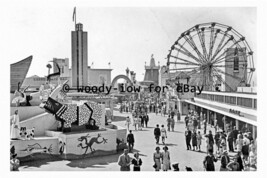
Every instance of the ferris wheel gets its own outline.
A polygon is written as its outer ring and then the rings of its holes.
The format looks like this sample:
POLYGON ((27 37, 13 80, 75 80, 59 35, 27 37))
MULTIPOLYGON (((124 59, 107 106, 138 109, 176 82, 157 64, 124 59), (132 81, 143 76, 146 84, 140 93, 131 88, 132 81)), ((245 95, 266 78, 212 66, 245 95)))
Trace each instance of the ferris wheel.
MULTIPOLYGON (((172 46, 167 58, 167 72, 170 74, 182 71, 196 79, 198 85, 203 85, 206 90, 214 90, 214 89, 218 83, 223 86, 225 91, 236 91, 238 86, 248 86, 251 82, 253 72, 255 71, 253 59, 253 52, 245 39, 245 37, 231 27, 218 23, 213 22, 211 23, 205 23, 196 25, 193 27, 182 33, 172 46)), ((170 78, 176 75, 169 75, 170 78)))

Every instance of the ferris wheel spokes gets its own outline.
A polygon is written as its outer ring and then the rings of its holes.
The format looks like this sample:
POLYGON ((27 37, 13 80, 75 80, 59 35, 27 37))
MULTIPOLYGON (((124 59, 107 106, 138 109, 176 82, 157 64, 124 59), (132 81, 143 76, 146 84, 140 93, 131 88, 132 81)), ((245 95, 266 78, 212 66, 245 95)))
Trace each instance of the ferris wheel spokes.
POLYGON ((174 46, 172 46, 172 49, 174 49, 178 51, 179 52, 180 52, 185 55, 189 57, 190 58, 194 59, 196 62, 201 63, 202 63, 200 60, 191 53, 185 48, 180 44, 177 42, 177 44, 180 48, 181 46, 181 49, 179 49, 174 46), (182 49, 184 50, 181 50, 182 49))
MULTIPOLYGON (((237 41, 233 41, 235 42, 229 47, 227 48, 231 48, 238 44, 240 42, 246 39, 243 37, 241 38, 237 41)), ((219 58, 220 58, 225 55, 225 54, 227 51, 226 49, 222 54, 217 57, 213 62, 214 63, 218 62, 219 58)), ((231 40, 231 41, 235 39, 234 38, 232 39, 231 40)), ((230 40, 229 38, 228 42, 230 40)))
POLYGON ((212 23, 211 31, 210 44, 210 48, 209 52, 208 61, 211 61, 212 54, 215 42, 217 38, 217 36, 220 31, 220 30, 217 29, 215 33, 215 37, 213 34, 214 32, 214 28, 215 24, 213 25, 212 23))
POLYGON ((205 59, 202 54, 201 54, 194 41, 191 35, 190 36, 190 31, 189 31, 185 34, 184 34, 183 38, 184 36, 184 38, 193 49, 197 54, 199 58, 199 61, 200 59, 202 63, 203 61, 204 63, 205 59), (187 36, 186 35, 188 35, 188 39, 187 36))
POLYGON ((202 47, 203 53, 204 58, 206 59, 208 55, 207 52, 205 44, 205 33, 204 32, 205 28, 204 27, 200 29, 202 30, 200 32, 199 27, 198 25, 194 27, 196 28, 200 43, 202 47))
MULTIPOLYGON (((176 59, 178 59, 184 62, 187 62, 187 64, 195 65, 199 66, 200 64, 195 63, 182 58, 171 55, 169 56, 172 57, 176 59)), ((177 64, 174 62, 169 62, 169 64, 174 63, 172 64, 177 64)))

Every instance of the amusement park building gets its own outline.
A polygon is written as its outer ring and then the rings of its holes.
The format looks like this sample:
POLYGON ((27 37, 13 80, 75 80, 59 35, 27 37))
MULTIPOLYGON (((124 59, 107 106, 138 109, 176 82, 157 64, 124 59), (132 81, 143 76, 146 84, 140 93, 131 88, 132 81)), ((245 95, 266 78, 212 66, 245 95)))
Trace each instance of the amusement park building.
POLYGON ((227 92, 222 92, 204 91, 199 95, 195 95, 194 99, 185 99, 182 103, 181 109, 183 114, 188 113, 188 109, 194 109, 200 112, 201 111, 206 114, 207 118, 210 123, 216 118, 219 126, 220 126, 226 130, 227 123, 230 123, 238 129, 242 130, 241 129, 246 126, 253 134, 255 139, 257 132, 257 93, 227 92))

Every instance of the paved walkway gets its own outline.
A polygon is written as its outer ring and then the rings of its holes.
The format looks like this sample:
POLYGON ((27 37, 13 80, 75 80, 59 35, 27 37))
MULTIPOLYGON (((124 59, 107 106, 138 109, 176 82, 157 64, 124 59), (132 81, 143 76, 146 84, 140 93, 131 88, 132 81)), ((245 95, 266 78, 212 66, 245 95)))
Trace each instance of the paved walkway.
MULTIPOLYGON (((45 160, 23 163, 20 168, 21 171, 88 171, 119 171, 119 167, 117 163, 118 158, 121 153, 120 154, 91 158, 80 160, 65 160, 61 161, 45 160)), ((195 171, 204 171, 202 162, 206 154, 204 151, 206 151, 205 146, 205 139, 202 140, 202 145, 201 149, 204 152, 200 152, 190 151, 186 150, 185 138, 184 134, 185 130, 185 126, 184 122, 175 122, 175 132, 168 132, 167 135, 166 144, 169 148, 171 160, 172 163, 177 162, 179 163, 180 171, 185 171, 185 166, 191 167, 195 171)), ((135 138, 136 142, 134 147, 135 151, 138 151, 143 161, 142 170, 145 171, 154 171, 153 164, 153 154, 155 150, 156 145, 153 132, 157 124, 161 125, 164 124, 166 128, 166 121, 167 117, 165 117, 152 113, 148 115, 150 119, 149 118, 148 128, 145 128, 141 131, 135 131, 132 125, 130 127, 133 131, 135 138)), ((120 120, 118 121, 114 121, 114 124, 119 125, 125 127, 125 121, 120 120)), ((131 114, 124 113, 120 113, 115 110, 115 115, 122 116, 126 116, 131 114)), ((219 170, 220 164, 220 160, 215 164, 216 170, 219 170)), ((160 144, 161 150, 162 151, 163 144, 160 144)), ((133 157, 132 152, 129 156, 133 157)), ((182 121, 185 119, 182 117, 182 121)), ((177 119, 175 116, 175 120, 177 119)))

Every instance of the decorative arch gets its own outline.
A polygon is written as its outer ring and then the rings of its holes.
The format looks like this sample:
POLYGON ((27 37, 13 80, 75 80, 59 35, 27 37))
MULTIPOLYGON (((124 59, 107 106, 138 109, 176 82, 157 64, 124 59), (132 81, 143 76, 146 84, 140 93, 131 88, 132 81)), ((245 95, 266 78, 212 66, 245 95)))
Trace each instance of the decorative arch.
POLYGON ((130 78, 125 75, 117 75, 112 81, 111 86, 114 87, 114 85, 118 79, 122 79, 121 78, 126 80, 127 81, 132 85, 132 81, 129 79, 130 78))

